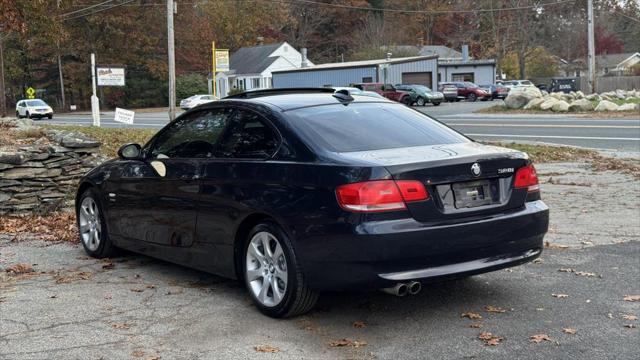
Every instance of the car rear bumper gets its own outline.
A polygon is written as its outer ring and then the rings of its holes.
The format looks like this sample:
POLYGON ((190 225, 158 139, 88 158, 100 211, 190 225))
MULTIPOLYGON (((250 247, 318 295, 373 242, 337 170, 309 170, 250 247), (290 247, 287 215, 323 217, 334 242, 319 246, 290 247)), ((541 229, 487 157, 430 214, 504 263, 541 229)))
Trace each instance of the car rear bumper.
POLYGON ((409 219, 365 223, 358 226, 349 234, 325 235, 299 241, 296 247, 305 271, 305 275, 311 287, 317 291, 336 290, 360 290, 377 289, 412 280, 427 282, 478 274, 521 264, 535 259, 542 251, 543 239, 548 227, 548 207, 541 201, 529 202, 521 209, 479 220, 462 223, 431 226, 409 219))

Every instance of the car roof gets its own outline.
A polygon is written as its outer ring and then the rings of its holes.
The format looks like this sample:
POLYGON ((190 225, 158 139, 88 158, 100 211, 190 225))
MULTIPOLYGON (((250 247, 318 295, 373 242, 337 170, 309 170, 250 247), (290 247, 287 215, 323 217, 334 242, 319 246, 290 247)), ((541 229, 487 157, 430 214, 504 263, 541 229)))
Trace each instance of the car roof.
MULTIPOLYGON (((238 98, 233 98, 223 99, 216 103, 235 102, 242 102, 270 106, 274 106, 284 111, 300 108, 322 105, 345 104, 345 101, 338 98, 332 93, 322 92, 307 93, 303 92, 299 93, 285 93, 281 94, 275 93, 246 99, 238 98)), ((354 94, 350 97, 354 99, 347 103, 396 103, 385 98, 379 98, 354 94)))

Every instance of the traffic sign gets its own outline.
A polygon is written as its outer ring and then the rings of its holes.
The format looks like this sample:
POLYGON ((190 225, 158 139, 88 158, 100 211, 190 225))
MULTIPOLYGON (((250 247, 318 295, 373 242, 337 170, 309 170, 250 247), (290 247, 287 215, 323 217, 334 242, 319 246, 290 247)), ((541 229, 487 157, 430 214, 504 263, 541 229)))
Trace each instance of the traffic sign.
POLYGON ((25 92, 28 99, 34 99, 35 97, 36 92, 34 88, 30 87, 28 87, 25 92))

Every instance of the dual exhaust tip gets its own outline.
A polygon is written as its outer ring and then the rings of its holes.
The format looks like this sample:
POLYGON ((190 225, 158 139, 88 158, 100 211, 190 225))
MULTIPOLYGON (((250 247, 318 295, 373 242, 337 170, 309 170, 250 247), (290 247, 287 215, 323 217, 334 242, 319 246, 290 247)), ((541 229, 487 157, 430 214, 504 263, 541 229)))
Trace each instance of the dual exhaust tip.
POLYGON ((384 292, 397 296, 401 297, 405 296, 409 294, 414 295, 418 294, 421 290, 422 286, 420 282, 412 281, 408 283, 399 283, 391 287, 380 289, 384 292))

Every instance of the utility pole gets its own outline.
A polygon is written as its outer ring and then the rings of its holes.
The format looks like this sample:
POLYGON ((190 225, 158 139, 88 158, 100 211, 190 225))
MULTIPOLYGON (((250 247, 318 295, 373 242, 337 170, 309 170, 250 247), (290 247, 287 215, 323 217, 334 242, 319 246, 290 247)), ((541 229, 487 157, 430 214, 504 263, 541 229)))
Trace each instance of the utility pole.
POLYGON ((59 42, 57 44, 57 48, 58 52, 57 57, 58 63, 59 77, 61 96, 61 97, 62 108, 64 112, 66 109, 65 96, 65 92, 63 76, 62 69, 62 64, 60 51, 59 42))
POLYGON ((168 42, 168 55, 169 95, 169 118, 171 122, 175 119, 176 111, 175 73, 175 60, 174 37, 174 25, 173 16, 176 9, 173 0, 167 0, 167 20, 168 42))
POLYGON ((588 65, 588 77, 589 89, 591 93, 595 93, 597 88, 596 87, 596 78, 595 55, 594 32, 593 2, 593 0, 588 0, 588 65))
POLYGON ((91 106, 92 110, 93 126, 100 127, 100 119, 99 104, 99 100, 96 94, 96 79, 95 58, 95 54, 91 52, 91 63, 92 83, 92 87, 91 106))
POLYGON ((0 26, 0 117, 6 117, 7 115, 6 103, 5 86, 4 70, 3 45, 3 38, 2 29, 0 26))

